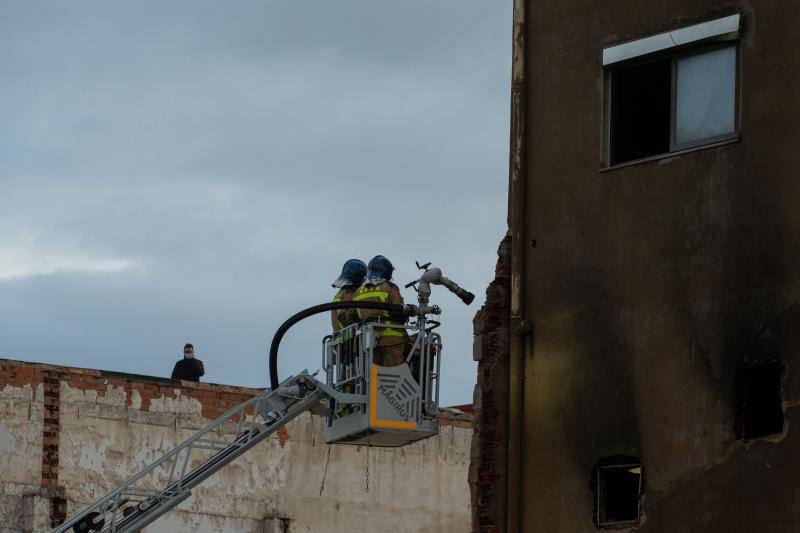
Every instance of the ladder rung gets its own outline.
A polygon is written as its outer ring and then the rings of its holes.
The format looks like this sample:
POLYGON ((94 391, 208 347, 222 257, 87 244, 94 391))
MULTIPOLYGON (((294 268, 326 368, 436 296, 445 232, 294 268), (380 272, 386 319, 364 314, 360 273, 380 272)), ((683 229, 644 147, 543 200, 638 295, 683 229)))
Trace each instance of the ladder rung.
POLYGON ((136 487, 129 487, 124 489, 119 493, 122 495, 134 496, 147 497, 152 497, 161 495, 164 492, 155 489, 136 487))
POLYGON ((192 446, 193 448, 212 449, 223 449, 228 447, 232 445, 237 446, 241 446, 241 443, 230 441, 222 441, 203 439, 199 439, 194 442, 192 446))

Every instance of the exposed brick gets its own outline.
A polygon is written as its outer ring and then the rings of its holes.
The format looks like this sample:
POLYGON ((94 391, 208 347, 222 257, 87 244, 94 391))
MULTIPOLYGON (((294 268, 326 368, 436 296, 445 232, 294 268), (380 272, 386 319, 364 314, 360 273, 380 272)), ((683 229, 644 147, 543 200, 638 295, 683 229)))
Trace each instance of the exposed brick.
POLYGON ((66 519, 66 499, 62 497, 50 497, 51 511, 51 527, 56 527, 63 523, 66 519))
POLYGON ((471 492, 472 524, 473 531, 484 533, 497 533, 504 504, 495 488, 502 483, 506 467, 501 453, 503 438, 503 421, 499 397, 503 396, 503 384, 507 382, 507 370, 510 310, 509 302, 510 282, 510 236, 506 235, 499 247, 495 278, 486 291, 486 301, 473 320, 474 336, 473 358, 478 362, 478 374, 474 400, 475 414, 472 420, 473 432, 470 467, 468 477, 471 492))
MULTIPOLYGON (((44 413, 42 435, 43 433, 41 486, 52 490, 58 487, 59 454, 60 398, 61 382, 65 376, 60 367, 53 367, 42 372, 44 413)), ((63 498, 53 495, 50 499, 50 510, 51 524, 54 528, 66 519, 66 502, 63 498)))
MULTIPOLYGON (((203 383, 171 381, 155 377, 126 374, 0 359, 0 390, 7 384, 15 386, 43 384, 43 408, 41 467, 41 486, 50 503, 51 526, 55 527, 66 519, 66 502, 63 488, 59 483, 60 400, 62 383, 83 391, 97 391, 99 396, 105 396, 109 386, 123 388, 128 397, 128 406, 132 400, 132 392, 137 391, 142 400, 141 409, 148 412, 152 399, 164 397, 175 398, 176 394, 197 400, 201 403, 203 417, 218 418, 233 406, 243 402, 260 393, 262 389, 203 383)), ((283 446, 288 439, 288 433, 284 430, 277 435, 283 446)))

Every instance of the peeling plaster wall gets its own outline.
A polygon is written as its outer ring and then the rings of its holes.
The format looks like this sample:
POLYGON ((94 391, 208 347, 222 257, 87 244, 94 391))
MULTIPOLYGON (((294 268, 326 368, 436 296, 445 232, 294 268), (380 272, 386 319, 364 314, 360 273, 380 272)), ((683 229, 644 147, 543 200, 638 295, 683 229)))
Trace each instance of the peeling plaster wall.
POLYGON ((9 382, 0 382, 0 533, 21 532, 32 528, 35 520, 44 526, 42 519, 49 511, 44 500, 38 496, 42 475, 43 386, 33 383, 15 385, 9 382))
POLYGON ((4 467, 0 472, 0 481, 38 486, 41 478, 41 461, 43 406, 43 385, 26 385, 17 387, 7 384, 0 390, 0 462, 4 467))
MULTIPOLYGON (((403 448, 389 449, 325 445, 322 418, 305 414, 200 485, 192 496, 144 532, 283 532, 282 523, 288 521, 290 532, 380 531, 390 533, 469 531, 469 493, 467 478, 471 424, 468 414, 443 412, 439 436, 403 448)), ((57 492, 65 497, 67 517, 151 462, 234 405, 256 395, 259 390, 201 383, 177 382, 140 376, 59 367, 57 492)), ((14 444, 13 452, 4 452, 4 434, 0 432, 0 455, 11 453, 13 469, 0 469, 4 492, 16 490, 21 493, 0 498, 0 532, 48 531, 51 508, 43 498, 56 493, 44 491, 40 486, 42 479, 42 386, 30 385, 0 391, 0 427, 13 425, 16 438, 29 440, 14 444), (18 486, 27 487, 40 499, 39 527, 33 527, 32 502, 26 503, 18 486), (38 397, 38 426, 28 422, 28 405, 35 405, 38 397)), ((49 367, 0 359, 0 372, 5 368, 49 367)))

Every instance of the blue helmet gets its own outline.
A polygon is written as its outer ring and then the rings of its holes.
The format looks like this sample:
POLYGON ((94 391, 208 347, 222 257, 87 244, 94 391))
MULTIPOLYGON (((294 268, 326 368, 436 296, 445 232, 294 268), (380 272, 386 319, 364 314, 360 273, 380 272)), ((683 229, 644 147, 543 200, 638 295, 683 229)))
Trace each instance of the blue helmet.
POLYGON ((350 285, 361 285, 363 282, 367 274, 367 266, 363 261, 356 259, 350 259, 344 263, 341 274, 333 283, 332 286, 339 288, 350 285))
POLYGON ((372 280, 382 279, 383 280, 391 280, 394 268, 391 262, 385 257, 381 255, 377 255, 369 262, 368 269, 368 277, 372 280))

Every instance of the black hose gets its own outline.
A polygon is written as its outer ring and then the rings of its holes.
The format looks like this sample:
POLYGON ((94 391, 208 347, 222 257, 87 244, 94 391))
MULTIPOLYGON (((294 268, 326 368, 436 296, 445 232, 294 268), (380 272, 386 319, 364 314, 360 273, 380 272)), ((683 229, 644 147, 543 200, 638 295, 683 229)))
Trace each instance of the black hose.
POLYGON ((274 336, 271 343, 269 357, 270 387, 274 391, 279 385, 277 362, 277 354, 280 343, 284 335, 293 325, 302 320, 313 315, 328 311, 343 309, 371 309, 388 311, 393 314, 406 314, 406 306, 399 304, 392 304, 381 302, 377 302, 361 301, 357 302, 347 301, 340 301, 322 304, 310 307, 297 313, 288 319, 279 327, 274 336))

